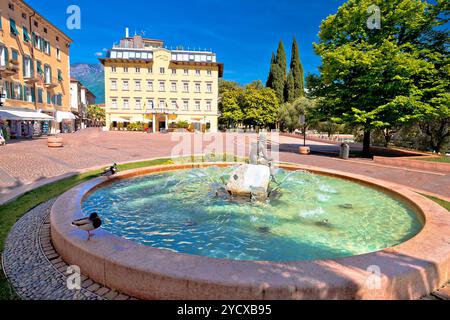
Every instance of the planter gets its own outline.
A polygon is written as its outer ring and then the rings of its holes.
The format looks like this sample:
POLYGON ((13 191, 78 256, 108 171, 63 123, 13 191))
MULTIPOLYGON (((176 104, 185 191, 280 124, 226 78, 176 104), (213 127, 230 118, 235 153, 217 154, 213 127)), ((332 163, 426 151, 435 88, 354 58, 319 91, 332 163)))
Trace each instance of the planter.
POLYGON ((299 147, 299 153, 305 155, 311 154, 310 153, 310 147, 299 147))
POLYGON ((59 137, 52 136, 54 137, 48 137, 47 141, 48 145, 48 147, 53 148, 59 148, 63 147, 63 138, 59 137))

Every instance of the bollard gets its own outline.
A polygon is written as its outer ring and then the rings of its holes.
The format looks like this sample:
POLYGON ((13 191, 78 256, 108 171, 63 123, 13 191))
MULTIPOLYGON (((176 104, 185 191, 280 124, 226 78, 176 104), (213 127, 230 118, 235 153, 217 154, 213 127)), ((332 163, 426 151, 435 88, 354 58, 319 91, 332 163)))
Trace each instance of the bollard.
POLYGON ((349 159, 350 146, 346 143, 342 143, 340 147, 340 158, 343 159, 349 159))

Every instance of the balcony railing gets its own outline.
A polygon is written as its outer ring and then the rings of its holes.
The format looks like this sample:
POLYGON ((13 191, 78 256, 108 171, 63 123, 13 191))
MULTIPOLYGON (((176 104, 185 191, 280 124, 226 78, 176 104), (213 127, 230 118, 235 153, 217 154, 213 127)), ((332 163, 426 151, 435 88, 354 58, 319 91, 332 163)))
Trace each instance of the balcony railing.
POLYGON ((18 73, 19 71, 19 66, 16 64, 11 62, 4 66, 0 66, 0 72, 1 76, 6 77, 11 76, 18 73))

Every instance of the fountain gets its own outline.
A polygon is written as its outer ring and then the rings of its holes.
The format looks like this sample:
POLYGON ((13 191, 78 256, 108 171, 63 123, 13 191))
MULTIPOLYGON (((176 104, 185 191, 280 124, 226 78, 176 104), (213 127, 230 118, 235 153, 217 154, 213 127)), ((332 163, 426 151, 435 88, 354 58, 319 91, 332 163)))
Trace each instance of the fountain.
POLYGON ((274 181, 274 169, 272 163, 272 159, 268 157, 267 153, 266 138, 265 134, 259 134, 256 143, 252 143, 251 146, 249 160, 250 158, 249 164, 243 164, 238 167, 232 172, 229 180, 226 185, 226 189, 231 195, 240 196, 247 196, 262 200, 266 199, 269 195, 269 185, 271 181, 274 181))

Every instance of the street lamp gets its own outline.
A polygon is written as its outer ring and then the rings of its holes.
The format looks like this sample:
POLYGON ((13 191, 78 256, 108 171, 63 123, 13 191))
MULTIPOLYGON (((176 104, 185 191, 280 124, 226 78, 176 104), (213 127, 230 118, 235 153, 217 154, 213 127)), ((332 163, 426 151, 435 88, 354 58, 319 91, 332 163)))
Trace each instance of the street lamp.
POLYGON ((305 114, 301 114, 299 120, 299 121, 303 128, 304 142, 304 146, 306 146, 306 118, 305 114))

